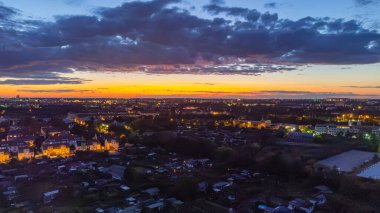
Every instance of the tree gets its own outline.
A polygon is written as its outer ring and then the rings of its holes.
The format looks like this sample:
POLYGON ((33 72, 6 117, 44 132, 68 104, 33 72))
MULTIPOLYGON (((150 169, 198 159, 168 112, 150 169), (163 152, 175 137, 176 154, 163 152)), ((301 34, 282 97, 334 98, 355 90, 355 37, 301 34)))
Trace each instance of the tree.
POLYGON ((305 175, 305 171, 302 162, 298 159, 294 158, 290 153, 284 153, 280 152, 276 154, 269 157, 268 157, 260 162, 260 169, 264 172, 269 174, 276 175, 289 178, 290 179, 301 176, 305 175))
POLYGON ((220 147, 215 150, 215 160, 221 162, 225 162, 234 155, 235 155, 235 150, 229 147, 223 146, 224 147, 220 147))
POLYGON ((131 123, 131 125, 134 131, 139 131, 143 132, 149 129, 156 129, 155 124, 154 126, 153 119, 150 117, 147 117, 143 118, 137 119, 131 123))
POLYGON ((71 128, 70 130, 72 134, 78 135, 82 136, 86 130, 85 126, 80 125, 78 124, 74 124, 71 128))
POLYGON ((197 197, 198 185, 197 180, 193 177, 181 177, 175 184, 173 190, 173 194, 177 197, 184 200, 192 200, 196 198, 197 197))
POLYGON ((341 178, 339 191, 344 195, 352 199, 357 200, 366 200, 367 198, 368 193, 366 191, 362 186, 362 184, 358 178, 351 176, 350 176, 345 175, 341 178))
POLYGON ((45 137, 44 136, 41 136, 37 137, 34 141, 35 150, 39 152, 40 150, 41 152, 41 147, 43 142, 45 141, 45 137))
POLYGON ((130 133, 130 131, 125 128, 124 125, 118 124, 112 124, 110 125, 109 126, 108 131, 112 134, 118 137, 120 137, 122 135, 128 136, 130 133))
POLYGON ((50 122, 53 127, 63 128, 67 128, 67 126, 63 121, 61 118, 56 117, 52 117, 50 122))
POLYGON ((133 184, 138 184, 144 182, 147 178, 147 176, 144 168, 140 167, 128 167, 124 172, 124 177, 127 182, 133 184))
POLYGON ((29 133, 33 134, 40 131, 41 129, 41 124, 37 121, 38 120, 32 117, 26 117, 21 120, 21 125, 25 127, 25 128, 29 133))
POLYGON ((75 149, 75 147, 72 143, 70 146, 70 150, 74 151, 75 149))
POLYGON ((141 143, 147 146, 159 146, 165 149, 170 152, 175 152, 184 155, 194 157, 212 157, 213 154, 216 147, 214 143, 208 140, 194 137, 178 137, 175 132, 167 131, 162 131, 154 134, 150 136, 144 137, 141 141, 141 143))

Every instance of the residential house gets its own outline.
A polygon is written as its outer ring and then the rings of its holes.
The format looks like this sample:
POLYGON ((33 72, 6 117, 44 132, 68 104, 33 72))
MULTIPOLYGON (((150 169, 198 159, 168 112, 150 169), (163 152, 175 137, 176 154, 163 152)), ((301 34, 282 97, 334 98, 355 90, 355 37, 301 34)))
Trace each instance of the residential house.
POLYGON ((224 190, 226 188, 227 188, 233 184, 231 182, 227 182, 221 181, 222 182, 218 182, 214 184, 213 185, 213 190, 214 192, 218 192, 224 190))
POLYGON ((314 211, 314 207, 315 207, 311 202, 307 201, 306 201, 302 199, 297 198, 289 202, 288 207, 290 210, 295 211, 303 212, 308 213, 312 213, 314 211))
POLYGON ((163 210, 165 206, 165 204, 163 202, 159 201, 156 202, 146 206, 145 208, 147 213, 159 212, 163 210))
POLYGON ((286 141, 290 142, 305 143, 309 143, 313 142, 313 135, 309 133, 295 132, 289 132, 287 136, 285 137, 286 141))
POLYGON ((43 202, 46 204, 51 202, 58 196, 60 191, 58 190, 54 190, 52 191, 51 191, 43 193, 43 202))
POLYGON ((19 160, 30 159, 34 158, 34 152, 33 148, 26 146, 22 146, 24 147, 20 147, 18 148, 17 159, 19 160))
POLYGON ((5 148, 0 148, 0 163, 7 163, 10 159, 10 155, 9 151, 5 148))
POLYGON ((114 152, 119 150, 119 143, 114 139, 106 139, 104 143, 104 149, 111 152, 114 152))
POLYGON ((67 157, 71 155, 70 148, 68 144, 67 143, 57 142, 51 142, 49 143, 44 143, 42 146, 42 155, 48 157, 52 158, 59 157, 67 157))
POLYGON ((144 192, 150 195, 151 196, 155 196, 159 194, 160 190, 156 187, 151 187, 153 188, 149 188, 143 191, 144 192))
POLYGON ((118 165, 112 165, 106 169, 106 172, 112 175, 112 178, 118 180, 122 180, 124 177, 124 172, 126 168, 126 167, 118 165))

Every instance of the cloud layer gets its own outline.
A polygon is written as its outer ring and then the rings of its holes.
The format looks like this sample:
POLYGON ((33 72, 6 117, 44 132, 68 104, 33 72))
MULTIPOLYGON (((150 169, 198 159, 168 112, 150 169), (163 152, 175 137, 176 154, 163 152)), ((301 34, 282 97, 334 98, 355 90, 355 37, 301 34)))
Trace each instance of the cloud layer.
POLYGON ((45 90, 41 90, 25 89, 21 89, 17 91, 19 92, 36 93, 79 93, 93 93, 97 91, 91 90, 83 90, 67 89, 61 89, 45 90))
MULTIPOLYGON (((213 18, 198 17, 186 10, 178 7, 180 0, 156 0, 152 1, 133 1, 114 8, 99 8, 93 16, 57 16, 54 21, 33 20, 22 17, 17 9, 0 5, 0 78, 16 78, 20 80, 2 80, 0 84, 8 83, 13 84, 31 83, 28 79, 36 79, 36 84, 57 83, 81 83, 81 80, 62 77, 62 74, 71 73, 74 69, 91 70, 139 70, 155 73, 180 73, 259 74, 265 72, 274 72, 294 70, 297 66, 305 64, 359 64, 376 63, 380 61, 380 36, 379 32, 364 28, 358 21, 326 18, 307 17, 295 21, 281 18, 275 13, 262 13, 254 9, 226 6, 220 1, 214 1, 203 7, 213 18)), ((367 1, 357 1, 367 5, 367 1)))
POLYGON ((380 1, 378 0, 355 0, 356 4, 359 6, 365 6, 373 4, 377 4, 380 3, 380 1))
POLYGON ((368 89, 380 89, 380 86, 345 86, 343 87, 353 88, 368 89))

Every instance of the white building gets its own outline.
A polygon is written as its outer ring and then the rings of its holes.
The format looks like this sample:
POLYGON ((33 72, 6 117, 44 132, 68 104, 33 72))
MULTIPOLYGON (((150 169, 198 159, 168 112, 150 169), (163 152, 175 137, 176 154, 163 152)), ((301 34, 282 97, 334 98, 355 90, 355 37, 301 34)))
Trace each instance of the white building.
POLYGON ((376 127, 372 129, 372 134, 373 134, 378 138, 380 138, 380 127, 376 127))
POLYGON ((345 134, 350 133, 356 134, 360 132, 360 128, 353 126, 340 125, 330 124, 317 124, 315 127, 315 133, 318 134, 327 134, 331 135, 336 136, 339 134, 347 135, 345 134))
POLYGON ((380 157, 380 153, 362 151, 358 150, 349 150, 351 151, 344 152, 320 161, 316 162, 314 166, 317 170, 331 170, 335 168, 339 171, 342 172, 351 172, 368 162, 372 160, 375 156, 376 154, 379 158, 380 157))

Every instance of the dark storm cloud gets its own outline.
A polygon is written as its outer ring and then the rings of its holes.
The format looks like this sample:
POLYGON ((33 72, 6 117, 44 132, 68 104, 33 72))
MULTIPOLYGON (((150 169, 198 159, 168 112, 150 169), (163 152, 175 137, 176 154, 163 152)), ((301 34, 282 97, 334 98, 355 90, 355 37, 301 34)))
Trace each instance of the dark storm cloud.
POLYGON ((156 74, 187 74, 185 73, 192 74, 194 73, 199 74, 214 74, 225 75, 223 74, 229 75, 234 74, 255 75, 259 75, 263 73, 283 72, 290 71, 298 70, 298 66, 283 65, 263 64, 254 64, 234 63, 232 64, 225 64, 203 65, 181 66, 180 65, 174 66, 154 66, 146 67, 148 66, 138 67, 139 70, 147 73, 156 74))
POLYGON ((29 20, 13 18, 18 11, 1 5, 0 14, 3 20, 15 22, 0 29, 0 78, 33 78, 40 79, 44 75, 48 75, 52 78, 59 78, 64 82, 69 82, 73 79, 63 79, 60 75, 72 72, 76 69, 91 70, 139 70, 154 73, 177 73, 258 74, 268 72, 294 71, 298 66, 312 63, 325 64, 362 64, 380 62, 380 34, 376 31, 365 29, 359 21, 325 18, 306 17, 297 21, 279 18, 277 14, 266 12, 262 13, 254 9, 224 6, 223 1, 213 1, 203 8, 215 17, 210 19, 198 17, 185 10, 177 7, 180 0, 158 0, 154 1, 133 1, 114 8, 99 8, 93 16, 57 16, 54 21, 29 20))
POLYGON ((0 84, 15 85, 39 85, 62 84, 81 84, 87 80, 62 76, 64 74, 68 74, 73 73, 72 69, 66 68, 72 65, 72 63, 63 61, 48 61, 50 62, 43 61, 35 62, 7 67, 6 66, 0 67, 0 78, 6 78, 6 80, 0 81, 0 84))
POLYGON ((380 1, 378 0, 355 0, 355 3, 359 6, 365 6, 373 4, 377 4, 380 3, 380 1))
POLYGON ((260 17, 261 14, 256 10, 254 9, 250 9, 238 7, 225 7, 218 3, 212 2, 212 3, 203 7, 203 9, 213 15, 225 14, 228 16, 240 17, 244 18, 249 21, 257 21, 260 17))
POLYGON ((18 10, 13 8, 3 6, 0 1, 0 21, 7 19, 18 14, 18 10))

